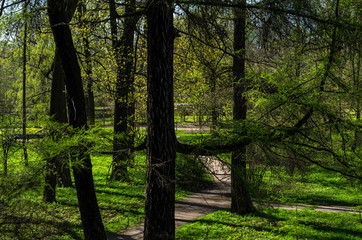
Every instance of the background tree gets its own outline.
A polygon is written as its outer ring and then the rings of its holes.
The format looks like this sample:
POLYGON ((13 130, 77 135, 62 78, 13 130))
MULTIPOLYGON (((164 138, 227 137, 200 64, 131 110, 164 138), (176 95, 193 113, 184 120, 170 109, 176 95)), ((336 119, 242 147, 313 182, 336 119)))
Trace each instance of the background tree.
POLYGON ((116 9, 116 5, 114 0, 109 0, 112 45, 117 65, 117 76, 115 93, 114 116, 114 129, 113 154, 112 171, 111 178, 115 180, 128 180, 127 165, 128 167, 131 156, 130 149, 132 147, 135 129, 134 122, 135 107, 134 96, 134 68, 135 63, 133 53, 134 55, 134 34, 138 17, 135 11, 135 0, 126 1, 125 10, 125 15, 128 16, 124 20, 124 29, 121 38, 118 40, 118 28, 117 23, 118 15, 116 9))
MULTIPOLYGON (((46 169, 44 186, 43 201, 46 202, 54 202, 56 199, 56 192, 57 176, 61 185, 68 187, 72 186, 72 182, 70 172, 69 160, 66 153, 62 153, 57 156, 53 157, 48 157, 46 160, 46 169)), ((62 66, 59 51, 55 49, 55 55, 53 65, 53 75, 51 92, 50 109, 50 113, 51 121, 54 121, 58 123, 65 124, 68 122, 66 105, 65 82, 65 75, 62 66)), ((55 141, 58 136, 54 133, 53 137, 55 141)))
POLYGON ((22 74, 23 78, 23 82, 22 89, 23 87, 22 96, 22 107, 23 113, 22 111, 23 117, 23 127, 22 125, 23 130, 22 135, 23 133, 23 144, 24 158, 25 166, 28 166, 28 156, 26 144, 27 140, 26 133, 28 132, 26 131, 27 125, 27 120, 26 89, 27 85, 26 84, 26 78, 27 70, 26 72, 27 58, 27 44, 28 38, 27 40, 28 30, 28 20, 27 15, 28 1, 26 0, 24 2, 23 12, 24 14, 24 28, 23 49, 23 70, 22 74))
POLYGON ((91 24, 87 24, 87 7, 85 2, 83 0, 79 1, 78 10, 79 16, 80 28, 82 39, 84 52, 85 72, 85 90, 86 106, 88 121, 90 125, 95 125, 95 104, 94 100, 93 81, 92 76, 93 78, 92 64, 90 44, 90 32, 92 28, 91 24))

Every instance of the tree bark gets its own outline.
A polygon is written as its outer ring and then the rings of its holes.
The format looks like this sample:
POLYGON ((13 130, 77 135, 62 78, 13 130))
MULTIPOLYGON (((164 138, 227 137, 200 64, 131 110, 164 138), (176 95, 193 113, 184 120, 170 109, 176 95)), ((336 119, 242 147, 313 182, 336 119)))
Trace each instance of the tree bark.
MULTIPOLYGON (((110 12, 110 21, 111 27, 112 43, 117 65, 117 75, 115 101, 114 120, 114 126, 113 157, 111 178, 115 180, 121 180, 126 181, 129 179, 127 169, 131 157, 130 150, 133 144, 134 130, 134 99, 133 95, 134 87, 134 59, 133 55, 134 41, 134 33, 138 17, 136 16, 126 17, 124 21, 124 29, 123 34, 120 40, 118 38, 118 33, 116 20, 117 16, 116 8, 114 0, 109 0, 110 12)), ((131 15, 135 10, 135 0, 127 0, 125 8, 125 15, 131 15)))
MULTIPOLYGON (((246 13, 245 9, 234 9, 234 49, 235 55, 233 59, 233 78, 234 76, 233 85, 234 93, 233 120, 236 121, 245 120, 247 115, 247 100, 244 94, 246 90, 245 73, 245 64, 246 18, 246 13)), ((232 198, 231 207, 231 211, 240 214, 249 213, 255 211, 251 199, 248 187, 246 167, 246 144, 240 146, 240 149, 232 153, 231 172, 231 194, 232 198)), ((236 4, 246 5, 246 0, 234 0, 236 4)))
POLYGON ((26 14, 27 14, 28 1, 26 0, 24 2, 24 27, 23 48, 23 67, 22 72, 23 78, 22 101, 22 112, 23 110, 22 129, 23 137, 22 142, 23 146, 24 160, 25 166, 28 166, 28 156, 26 144, 27 140, 26 132, 27 124, 27 115, 26 94, 26 76, 27 68, 26 70, 27 58, 27 42, 28 26, 26 14))
MULTIPOLYGON (((55 42, 59 52, 64 72, 66 77, 65 82, 67 90, 67 97, 69 121, 70 126, 76 129, 87 128, 87 121, 84 95, 80 69, 69 25, 71 19, 79 1, 61 0, 48 0, 48 15, 55 42)), ((107 239, 101 217, 95 192, 92 171, 92 166, 90 157, 86 152, 87 149, 79 147, 72 150, 70 154, 73 162, 80 161, 77 165, 73 164, 73 173, 76 186, 78 201, 84 233, 84 239, 107 239)))
POLYGON ((211 80, 210 82, 211 88, 212 103, 211 116, 211 134, 215 136, 217 135, 217 134, 218 118, 217 100, 216 93, 216 80, 215 73, 216 72, 212 71, 212 75, 210 76, 211 80))
POLYGON ((79 20, 81 25, 82 31, 82 37, 83 45, 85 60, 85 77, 86 93, 85 97, 86 103, 86 109, 87 113, 88 121, 90 125, 94 125, 95 123, 95 105, 94 100, 93 83, 92 74, 93 76, 92 65, 90 46, 89 33, 91 29, 86 23, 85 19, 85 15, 87 11, 86 4, 85 6, 84 0, 83 0, 79 2, 78 10, 79 8, 79 20))
MULTIPOLYGON (((68 121, 66 104, 65 83, 65 73, 64 73, 60 57, 58 49, 56 50, 55 55, 53 75, 51 98, 50 115, 53 116, 53 120, 60 123, 67 123, 68 121)), ((72 181, 71 177, 70 168, 69 158, 65 154, 61 154, 58 156, 56 156, 56 164, 57 170, 56 168, 58 183, 58 185, 65 187, 72 187, 72 181)))
POLYGON ((147 82, 148 98, 148 120, 147 153, 147 175, 144 238, 145 240, 156 239, 175 239, 175 219, 174 215, 175 195, 175 175, 176 139, 174 129, 173 79, 173 47, 175 32, 173 25, 173 17, 172 0, 166 3, 162 0, 148 0, 148 10, 146 14, 147 20, 148 74, 147 82))
MULTIPOLYGON (((68 123, 66 104, 65 85, 64 79, 65 77, 60 58, 59 52, 56 48, 53 66, 53 75, 51 91, 50 108, 50 115, 53 121, 60 123, 68 123)), ((45 179, 43 197, 43 202, 54 202, 56 199, 56 192, 57 174, 60 181, 61 185, 68 187, 72 185, 70 174, 70 171, 68 159, 61 156, 57 156, 46 160, 45 179)))

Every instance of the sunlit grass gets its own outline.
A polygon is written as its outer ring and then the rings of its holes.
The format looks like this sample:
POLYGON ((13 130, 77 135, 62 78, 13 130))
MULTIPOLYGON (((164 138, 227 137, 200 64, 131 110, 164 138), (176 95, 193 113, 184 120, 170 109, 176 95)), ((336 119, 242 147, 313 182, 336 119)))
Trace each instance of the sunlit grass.
POLYGON ((219 211, 198 219, 192 223, 181 227, 176 234, 176 239, 248 239, 252 240, 257 239, 288 239, 292 240, 297 239, 323 240, 342 239, 361 239, 362 233, 362 227, 361 220, 357 214, 349 214, 329 213, 309 211, 296 211, 277 209, 264 209, 263 212, 241 216, 227 211, 219 211))
MULTIPOLYGON (((13 239, 19 237, 25 239, 82 239, 82 230, 75 187, 67 188, 57 187, 56 202, 51 204, 42 203, 44 162, 34 151, 29 151, 29 160, 30 166, 26 168, 23 162, 23 156, 21 151, 16 152, 9 160, 9 176, 1 179, 2 195, 0 199, 0 239, 13 239), (6 189, 6 178, 13 189, 6 189)), ((145 199, 144 194, 146 182, 145 171, 146 160, 145 151, 135 153, 134 164, 128 168, 130 178, 130 182, 111 181, 109 178, 112 155, 106 155, 92 156, 93 172, 96 193, 106 231, 113 232, 122 232, 128 227, 141 223, 144 218, 144 205, 145 199)), ((189 195, 195 186, 199 187, 206 186, 210 178, 203 174, 191 175, 196 166, 192 159, 179 156, 176 161, 177 168, 176 175, 178 180, 176 190, 176 199, 180 199, 189 195), (180 171, 185 168, 189 171, 180 171), (188 184, 183 184, 184 179, 188 184)))
POLYGON ((328 171, 316 166, 310 166, 309 170, 304 172, 298 172, 293 176, 288 176, 281 168, 277 175, 274 170, 273 173, 268 172, 263 180, 263 185, 261 191, 261 197, 264 201, 288 203, 302 203, 316 205, 329 205, 352 206, 362 205, 362 185, 357 181, 353 181, 349 180, 337 173, 328 171))
MULTIPOLYGON (((42 204, 44 161, 33 148, 33 141, 28 144, 29 161, 30 167, 24 167, 23 154, 19 144, 9 160, 9 177, 1 178, 0 217, 0 239, 15 239, 21 237, 25 239, 82 239, 82 230, 75 188, 57 188, 57 202, 52 204, 42 204)), ((354 235, 350 238, 339 238, 346 233, 344 223, 340 223, 342 231, 336 230, 338 225, 332 218, 346 219, 349 214, 341 216, 302 211, 298 211, 298 219, 293 211, 281 211, 271 212, 267 209, 265 214, 281 219, 271 221, 264 215, 252 215, 244 220, 235 215, 226 215, 230 219, 236 219, 225 225, 215 220, 224 218, 223 214, 212 216, 210 221, 212 225, 201 225, 194 230, 190 228, 184 231, 191 235, 178 235, 180 239, 196 239, 190 236, 194 233, 202 239, 216 226, 217 231, 210 236, 220 235, 222 239, 283 239, 338 239, 356 239, 354 235), (314 220, 320 218, 322 222, 320 227, 311 228, 312 224, 319 226, 314 220), (242 225, 243 220, 252 224, 242 225)), ((267 171, 259 190, 255 195, 256 199, 266 202, 280 202, 289 204, 300 203, 328 205, 337 205, 356 206, 361 205, 361 184, 348 180, 340 175, 312 166, 306 171, 297 172, 294 176, 287 175, 282 167, 273 167, 267 171)), ((112 159, 112 155, 102 155, 92 156, 93 173, 97 197, 106 230, 112 232, 121 232, 130 226, 138 224, 144 219, 144 210, 145 168, 146 162, 145 151, 135 153, 134 164, 128 168, 131 181, 126 183, 109 180, 110 168, 112 159)), ((177 179, 176 198, 180 199, 188 195, 193 190, 207 185, 211 178, 195 168, 195 157, 178 155, 176 173, 177 179)), ((211 134, 189 134, 182 130, 178 130, 179 140, 190 143, 203 143, 211 134)), ((227 154, 220 157, 226 160, 231 157, 227 154)), ((360 230, 351 227, 351 233, 360 230)), ((359 216, 353 215, 352 220, 359 216)))

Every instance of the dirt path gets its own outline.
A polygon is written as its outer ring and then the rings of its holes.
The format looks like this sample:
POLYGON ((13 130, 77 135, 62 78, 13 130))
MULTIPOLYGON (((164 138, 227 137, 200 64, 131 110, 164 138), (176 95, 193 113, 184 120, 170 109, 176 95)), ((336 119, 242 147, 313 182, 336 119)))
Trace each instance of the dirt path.
MULTIPOLYGON (((214 183, 212 187, 201 191, 192 195, 185 199, 176 203, 175 208, 175 222, 176 228, 189 223, 200 217, 219 210, 230 208, 231 199, 230 198, 230 185, 231 185, 229 169, 221 164, 216 160, 209 158, 204 158, 203 160, 210 169, 214 176, 214 183)), ((357 213, 351 207, 335 206, 315 206, 303 204, 291 205, 270 203, 268 204, 263 204, 262 207, 270 207, 291 210, 301 210, 306 207, 312 210, 328 212, 351 213, 357 213)), ((143 225, 139 225, 130 228, 126 231, 120 234, 112 233, 108 233, 108 240, 114 240, 124 239, 133 240, 139 240, 143 239, 143 225)))

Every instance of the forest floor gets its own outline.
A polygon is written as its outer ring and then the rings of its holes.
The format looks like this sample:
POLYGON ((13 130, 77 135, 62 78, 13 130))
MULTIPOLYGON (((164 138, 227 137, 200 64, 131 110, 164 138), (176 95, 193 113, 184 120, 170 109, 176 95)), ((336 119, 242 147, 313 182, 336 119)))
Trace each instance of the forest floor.
MULTIPOLYGON (((176 202, 175 209, 175 224, 176 228, 189 223, 200 217, 219 210, 224 210, 230 208, 231 200, 230 188, 231 186, 230 171, 227 166, 221 164, 218 160, 210 158, 205 158, 204 161, 214 179, 214 184, 209 188, 201 190, 180 201, 176 202)), ((267 207, 284 209, 289 210, 301 210, 305 208, 310 210, 326 212, 349 213, 357 213, 352 207, 340 206, 322 206, 302 204, 289 204, 271 203, 259 205, 260 204, 255 203, 259 208, 263 208, 267 207)), ((108 240, 114 240, 126 239, 131 240, 139 240, 143 239, 143 225, 138 225, 133 227, 132 227, 122 233, 108 233, 108 240)))

